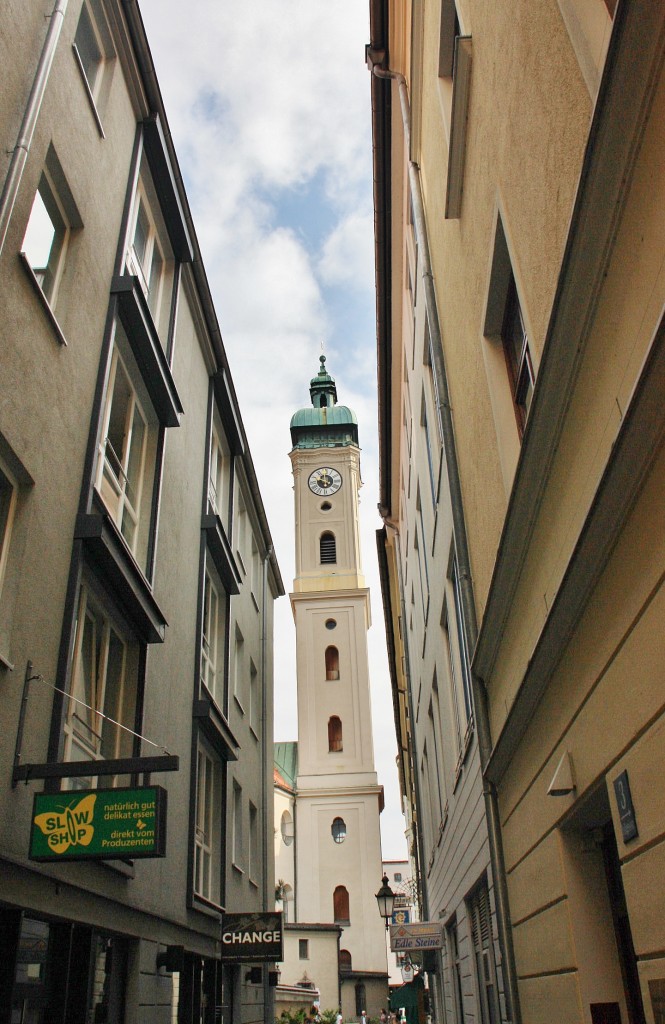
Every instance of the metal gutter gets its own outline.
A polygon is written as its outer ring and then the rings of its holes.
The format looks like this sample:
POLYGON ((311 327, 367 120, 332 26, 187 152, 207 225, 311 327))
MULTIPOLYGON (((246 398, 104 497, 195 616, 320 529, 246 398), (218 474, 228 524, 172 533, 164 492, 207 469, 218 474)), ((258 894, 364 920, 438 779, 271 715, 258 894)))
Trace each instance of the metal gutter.
POLYGON ((0 254, 2 253, 10 222, 43 100, 68 3, 68 0, 56 0, 53 10, 50 16, 49 25, 43 45, 16 143, 12 153, 0 201, 0 254))

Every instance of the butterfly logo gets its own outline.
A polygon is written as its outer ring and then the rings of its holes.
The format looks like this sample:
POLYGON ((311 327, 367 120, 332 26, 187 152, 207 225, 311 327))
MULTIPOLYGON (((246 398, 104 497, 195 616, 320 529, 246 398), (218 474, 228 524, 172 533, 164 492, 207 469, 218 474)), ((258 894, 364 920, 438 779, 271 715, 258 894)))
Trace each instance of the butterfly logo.
POLYGON ((49 847, 56 853, 60 854, 64 853, 72 846, 88 846, 94 835, 94 809, 97 795, 93 793, 82 798, 77 802, 73 800, 59 811, 55 812, 50 811, 35 816, 34 822, 46 837, 49 847))

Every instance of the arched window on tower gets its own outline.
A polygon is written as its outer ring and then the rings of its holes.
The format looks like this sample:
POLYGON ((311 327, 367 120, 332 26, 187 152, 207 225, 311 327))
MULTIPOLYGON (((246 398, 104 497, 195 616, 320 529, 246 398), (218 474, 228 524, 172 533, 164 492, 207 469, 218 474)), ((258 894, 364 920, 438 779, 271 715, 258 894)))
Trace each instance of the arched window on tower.
POLYGON ((350 924, 349 901, 349 895, 347 890, 342 884, 335 888, 333 895, 333 900, 334 922, 350 924))
POLYGON ((329 681, 339 679, 339 654, 338 649, 334 646, 326 647, 325 656, 326 680, 329 681))
POLYGON ((321 564, 336 564, 336 540, 334 534, 330 532, 324 532, 320 538, 320 560, 321 564))
POLYGON ((328 722, 328 732, 329 752, 338 752, 343 750, 342 735, 342 724, 339 716, 332 716, 328 722))

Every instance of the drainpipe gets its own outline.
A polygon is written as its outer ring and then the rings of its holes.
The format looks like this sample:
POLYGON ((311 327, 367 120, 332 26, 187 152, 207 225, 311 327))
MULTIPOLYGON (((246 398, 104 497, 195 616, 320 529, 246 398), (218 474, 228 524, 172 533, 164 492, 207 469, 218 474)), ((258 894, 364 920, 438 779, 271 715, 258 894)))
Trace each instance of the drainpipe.
MULTIPOLYGON (((441 425, 449 486, 464 622, 470 650, 475 648, 478 631, 458 461, 456 451, 452 416, 434 282, 430 258, 426 221, 418 166, 410 157, 410 109, 406 79, 403 75, 372 64, 371 71, 378 78, 397 81, 399 91, 416 236, 423 267, 422 275, 431 341, 433 367, 437 388, 437 404, 441 425)), ((484 777, 492 748, 486 690, 482 681, 472 674, 474 707, 477 723, 490 856, 494 885, 498 933, 502 955, 506 1006, 509 1024, 522 1024, 511 928, 497 792, 494 783, 484 777)))
MULTIPOLYGON (((262 683, 261 716, 262 768, 262 798, 265 839, 263 854, 262 875, 263 901, 265 911, 274 911, 274 885, 272 889, 272 901, 269 883, 269 858, 274 860, 274 850, 271 845, 273 838, 266 829, 268 800, 274 801, 273 790, 268 781, 272 776, 271 768, 274 763, 274 753, 268 743, 268 732, 267 728, 268 708, 266 689, 266 680, 268 656, 267 619, 268 585, 268 567, 273 550, 271 545, 267 550, 263 560, 261 618, 261 679, 262 683)), ((274 1002, 275 990, 269 983, 268 971, 264 965, 263 976, 263 992, 264 1014, 267 1021, 274 1020, 274 1002)))
POLYGON ((0 201, 0 255, 3 249, 10 221, 35 129, 63 22, 68 0, 57 0, 50 16, 50 21, 16 143, 12 153, 0 201))

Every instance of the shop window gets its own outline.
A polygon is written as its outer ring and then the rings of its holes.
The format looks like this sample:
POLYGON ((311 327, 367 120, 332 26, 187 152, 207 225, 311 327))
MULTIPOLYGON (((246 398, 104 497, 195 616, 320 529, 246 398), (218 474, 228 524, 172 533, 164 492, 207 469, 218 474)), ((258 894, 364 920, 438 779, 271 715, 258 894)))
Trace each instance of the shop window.
POLYGON ((59 290, 64 273, 72 231, 82 227, 82 221, 54 149, 50 146, 32 206, 21 249, 22 256, 43 298, 50 309, 55 309, 59 290))
POLYGON ((116 325, 106 400, 103 414, 96 487, 134 557, 144 569, 148 553, 158 430, 156 416, 122 326, 118 321, 116 325))
POLYGON ((226 610, 226 595, 211 567, 206 567, 204 582, 204 593, 202 623, 201 662, 201 680, 217 704, 223 707, 224 695, 224 649, 226 610))
POLYGON ((347 829, 345 821, 340 817, 336 817, 333 821, 331 828, 331 833, 335 843, 339 844, 343 843, 347 836, 347 829))
MULTIPOLYGON (((76 626, 70 693, 73 699, 66 702, 64 761, 113 759, 133 756, 134 734, 137 730, 136 714, 138 685, 138 644, 122 630, 87 584, 81 588, 76 626)), ((72 781, 75 788, 89 788, 90 778, 72 781)))
POLYGON ((320 537, 320 560, 321 564, 336 564, 336 540, 334 534, 326 532, 320 537))
POLYGON ((349 899, 349 895, 345 886, 340 885, 335 888, 333 895, 333 901, 334 923, 350 924, 349 899))
POLYGON ((339 752, 343 750, 342 733, 342 724, 340 718, 336 716, 332 716, 328 722, 328 734, 329 752, 339 752))
POLYGON ((326 681, 333 681, 339 679, 339 653, 337 648, 333 646, 329 646, 325 652, 326 681))

